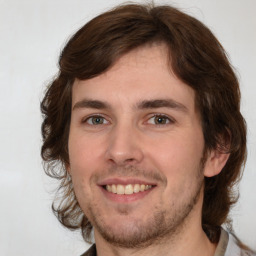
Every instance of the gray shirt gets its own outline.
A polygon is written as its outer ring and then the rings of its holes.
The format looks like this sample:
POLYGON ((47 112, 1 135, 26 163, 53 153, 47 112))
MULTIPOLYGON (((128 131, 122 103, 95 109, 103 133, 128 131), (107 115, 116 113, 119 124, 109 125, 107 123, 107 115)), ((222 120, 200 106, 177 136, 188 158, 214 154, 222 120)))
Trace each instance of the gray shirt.
POLYGON ((216 249, 214 256, 256 256, 256 254, 253 252, 248 251, 243 249, 239 247, 237 239, 234 236, 223 229, 221 229, 221 233, 219 242, 216 249))

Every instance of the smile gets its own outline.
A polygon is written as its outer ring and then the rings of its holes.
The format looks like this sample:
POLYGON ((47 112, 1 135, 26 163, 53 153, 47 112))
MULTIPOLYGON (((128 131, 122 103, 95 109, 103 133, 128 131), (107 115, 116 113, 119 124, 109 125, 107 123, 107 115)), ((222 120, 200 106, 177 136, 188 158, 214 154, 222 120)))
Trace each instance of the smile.
POLYGON ((125 185, 119 184, 114 184, 110 185, 106 185, 105 188, 108 192, 120 195, 129 195, 145 191, 150 189, 154 186, 150 185, 140 184, 129 184, 125 185))

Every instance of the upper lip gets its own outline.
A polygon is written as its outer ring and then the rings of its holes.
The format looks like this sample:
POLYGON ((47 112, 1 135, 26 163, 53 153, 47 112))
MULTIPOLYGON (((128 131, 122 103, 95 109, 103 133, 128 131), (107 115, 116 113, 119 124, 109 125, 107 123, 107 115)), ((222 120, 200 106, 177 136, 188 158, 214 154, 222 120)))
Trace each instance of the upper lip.
POLYGON ((102 186, 116 184, 126 185, 131 184, 139 184, 152 185, 156 185, 156 183, 151 181, 143 180, 145 179, 133 178, 123 178, 117 177, 119 178, 107 178, 97 183, 100 186, 102 186))

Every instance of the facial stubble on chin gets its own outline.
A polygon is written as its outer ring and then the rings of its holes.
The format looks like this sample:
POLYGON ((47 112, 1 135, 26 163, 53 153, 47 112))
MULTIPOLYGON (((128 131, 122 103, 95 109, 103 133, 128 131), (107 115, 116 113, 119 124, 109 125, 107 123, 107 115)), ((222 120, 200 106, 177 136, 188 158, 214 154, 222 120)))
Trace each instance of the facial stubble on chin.
MULTIPOLYGON (((122 227, 116 232, 115 228, 106 224, 103 218, 96 209, 99 207, 96 202, 87 205, 88 216, 94 228, 108 243, 121 248, 133 248, 142 249, 153 244, 162 243, 166 240, 170 241, 176 237, 182 229, 187 218, 199 199, 201 189, 203 185, 203 179, 204 159, 202 159, 198 168, 198 174, 196 178, 196 184, 193 191, 190 191, 189 195, 190 195, 189 199, 184 202, 179 209, 176 209, 170 216, 170 212, 155 206, 149 214, 154 213, 151 217, 149 217, 145 223, 134 219, 129 227, 122 227)), ((126 168, 126 176, 132 176, 132 173, 136 173, 136 175, 143 174, 154 177, 163 182, 167 182, 164 177, 160 176, 154 172, 149 173, 149 172, 142 171, 133 167, 131 168, 126 168)), ((128 217, 131 210, 129 206, 123 206, 119 205, 116 210, 120 215, 128 217)), ((170 208, 175 209, 175 205, 170 205, 170 208)), ((109 172, 115 172, 114 170, 109 172)), ((161 203, 157 204, 161 206, 161 203)))

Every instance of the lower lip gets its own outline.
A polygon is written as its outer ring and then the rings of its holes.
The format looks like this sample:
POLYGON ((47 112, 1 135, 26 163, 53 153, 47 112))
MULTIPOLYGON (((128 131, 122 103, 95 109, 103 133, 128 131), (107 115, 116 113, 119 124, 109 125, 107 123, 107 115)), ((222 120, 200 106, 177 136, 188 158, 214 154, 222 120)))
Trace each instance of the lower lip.
POLYGON ((141 192, 135 193, 128 195, 125 194, 121 195, 109 192, 101 186, 100 187, 100 188, 104 195, 110 200, 114 202, 123 203, 127 203, 139 200, 143 198, 153 191, 155 187, 152 187, 151 189, 141 192))

